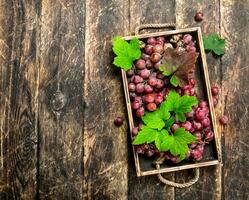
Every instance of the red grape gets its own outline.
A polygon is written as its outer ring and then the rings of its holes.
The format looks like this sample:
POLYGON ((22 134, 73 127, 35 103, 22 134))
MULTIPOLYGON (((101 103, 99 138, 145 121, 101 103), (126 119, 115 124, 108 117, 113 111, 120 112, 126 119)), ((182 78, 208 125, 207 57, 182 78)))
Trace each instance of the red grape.
POLYGON ((148 84, 153 87, 154 86, 158 85, 157 84, 157 79, 154 77, 150 76, 149 81, 148 79, 148 84))
POLYGON ((155 95, 153 94, 146 94, 145 97, 145 103, 150 103, 154 102, 155 98, 155 95))
POLYGON ((133 137, 137 135, 139 130, 138 131, 138 127, 133 127, 132 130, 132 135, 133 137))
POLYGON ((195 20, 198 22, 202 21, 204 18, 204 14, 201 12, 197 12, 195 16, 195 20))
POLYGON ((163 96, 158 94, 155 96, 155 103, 158 104, 162 103, 163 101, 163 96))
POLYGON ((195 136, 196 136, 196 140, 199 141, 201 141, 202 137, 202 134, 198 131, 197 131, 192 134, 195 136))
POLYGON ((150 58, 151 62, 156 63, 161 59, 161 55, 158 53, 153 53, 150 58))
POLYGON ((182 126, 183 127, 188 131, 192 128, 192 126, 191 122, 187 121, 183 123, 182 126))
POLYGON ((212 131, 210 130, 206 130, 204 131, 205 141, 208 142, 209 142, 213 140, 214 135, 212 131))
POLYGON ((198 161, 202 159, 203 152, 204 151, 197 148, 192 150, 191 151, 191 156, 193 159, 198 161))
POLYGON ((139 69, 145 69, 146 65, 145 60, 141 59, 140 59, 136 61, 135 64, 136 68, 139 69))
POLYGON ((141 104, 141 102, 134 100, 136 101, 132 102, 131 106, 133 110, 138 110, 136 109, 140 108, 141 104))
POLYGON ((150 59, 150 55, 146 54, 147 53, 142 53, 142 59, 146 61, 150 59))
POLYGON ((139 154, 144 154, 145 152, 146 151, 142 148, 144 147, 138 146, 136 148, 136 152, 139 154))
POLYGON ((145 84, 144 88, 144 92, 147 93, 152 93, 153 91, 153 87, 149 86, 151 85, 145 84))
POLYGON ((194 79, 190 79, 189 82, 190 85, 193 86, 196 84, 196 80, 194 79))
POLYGON ((207 116, 206 118, 204 118, 201 122, 203 126, 203 127, 207 127, 210 126, 210 120, 207 116))
POLYGON ((153 37, 151 37, 147 39, 147 43, 151 45, 155 45, 156 43, 156 39, 153 37))
POLYGON ((154 155, 155 151, 153 149, 149 149, 146 151, 146 155, 149 157, 152 157, 154 155))
POLYGON ((171 128, 171 129, 174 133, 179 127, 180 129, 180 125, 176 123, 174 123, 171 128))
POLYGON ((227 116, 225 115, 224 115, 219 119, 221 120, 219 120, 222 125, 226 125, 227 124, 229 120, 227 116))
POLYGON ((193 46, 189 46, 189 44, 186 48, 187 51, 193 53, 197 52, 196 51, 196 48, 193 46))
POLYGON ((199 102, 199 107, 202 108, 207 107, 207 105, 208 105, 206 101, 203 100, 199 102))
POLYGON ((146 67, 149 69, 153 67, 153 65, 151 61, 152 60, 147 60, 146 63, 146 67))
POLYGON ((139 74, 143 79, 147 79, 150 75, 150 70, 146 69, 144 69, 140 71, 139 74))
POLYGON ((201 130, 202 128, 202 124, 199 122, 194 121, 193 124, 194 129, 197 130, 201 130))
POLYGON ((209 108, 208 107, 204 107, 201 109, 204 113, 208 114, 209 112, 209 108))
POLYGON ((212 96, 212 99, 214 107, 216 107, 216 106, 218 103, 218 97, 216 96, 212 96))
POLYGON ((130 77, 134 75, 134 70, 130 69, 127 71, 127 76, 130 77))
POLYGON ((118 117, 114 120, 114 124, 117 126, 121 126, 123 123, 123 118, 122 117, 118 117))
POLYGON ((159 70, 160 66, 162 65, 161 61, 158 61, 158 62, 154 64, 154 68, 158 70, 159 70))
POLYGON ((164 84, 164 81, 160 80, 162 79, 157 79, 157 81, 156 88, 160 89, 163 88, 164 84))
POLYGON ((140 96, 136 96, 134 99, 134 101, 138 101, 138 102, 142 103, 142 97, 140 96))
POLYGON ((142 117, 144 115, 145 109, 142 107, 141 107, 137 109, 136 114, 137 117, 142 117))
POLYGON ((136 85, 133 83, 129 83, 128 86, 128 88, 130 92, 134 92, 136 89, 136 85))
POLYGON ((197 110, 196 112, 196 116, 197 120, 201 120, 205 118, 206 114, 206 113, 201 110, 197 110))
POLYGON ((153 52, 156 53, 163 54, 164 50, 163 46, 159 44, 156 44, 153 48, 153 52))
POLYGON ((144 84, 142 83, 140 83, 136 85, 136 92, 139 93, 143 93, 144 91, 144 84))
POLYGON ((160 36, 155 39, 158 41, 160 41, 164 43, 165 42, 165 38, 161 36, 160 36))
POLYGON ((211 89, 212 95, 213 95, 215 96, 219 94, 219 87, 215 86, 214 85, 211 89))
POLYGON ((143 82, 143 78, 138 75, 136 75, 132 77, 131 80, 133 83, 137 84, 143 82))
POLYGON ((151 45, 146 45, 145 49, 144 50, 146 54, 151 55, 153 52, 153 46, 151 45))
POLYGON ((192 36, 190 34, 186 34, 183 36, 183 40, 184 44, 189 44, 192 40, 192 36))
POLYGON ((153 111, 156 110, 156 104, 154 103, 148 103, 150 104, 146 104, 148 105, 146 106, 149 111, 153 111))

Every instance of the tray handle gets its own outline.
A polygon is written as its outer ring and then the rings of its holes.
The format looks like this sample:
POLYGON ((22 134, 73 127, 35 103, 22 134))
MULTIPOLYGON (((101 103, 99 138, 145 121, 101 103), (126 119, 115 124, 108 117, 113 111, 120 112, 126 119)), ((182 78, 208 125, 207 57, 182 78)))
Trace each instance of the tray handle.
POLYGON ((176 28, 176 24, 174 23, 166 23, 162 24, 142 24, 135 28, 135 35, 139 35, 139 31, 145 29, 155 29, 166 28, 170 28, 174 29, 176 28))
MULTIPOLYGON (((161 173, 158 174, 158 177, 161 182, 167 185, 169 185, 173 187, 182 188, 184 188, 189 187, 197 182, 199 178, 199 168, 195 168, 195 175, 192 179, 187 182, 183 183, 178 183, 168 180, 163 177, 161 173)), ((157 163, 156 167, 159 171, 160 169, 160 165, 158 164, 157 163)))

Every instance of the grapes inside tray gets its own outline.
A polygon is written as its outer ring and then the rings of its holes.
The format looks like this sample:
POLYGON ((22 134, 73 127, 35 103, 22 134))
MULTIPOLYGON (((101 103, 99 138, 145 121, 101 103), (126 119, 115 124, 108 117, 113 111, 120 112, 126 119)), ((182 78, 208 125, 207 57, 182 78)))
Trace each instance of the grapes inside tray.
MULTIPOLYGON (((140 55, 133 61, 132 66, 126 69, 127 84, 133 119, 134 124, 131 131, 132 135, 132 141, 135 151, 138 155, 141 171, 154 170, 153 161, 163 158, 164 161, 162 167, 180 166, 203 161, 209 161, 217 159, 217 152, 214 140, 214 136, 212 120, 210 116, 210 108, 207 97, 205 85, 202 80, 203 72, 200 67, 200 47, 196 40, 197 36, 195 32, 190 33, 180 33, 167 36, 148 37, 139 39, 139 43, 140 55)), ((129 43, 134 45, 138 39, 132 39, 129 43)))

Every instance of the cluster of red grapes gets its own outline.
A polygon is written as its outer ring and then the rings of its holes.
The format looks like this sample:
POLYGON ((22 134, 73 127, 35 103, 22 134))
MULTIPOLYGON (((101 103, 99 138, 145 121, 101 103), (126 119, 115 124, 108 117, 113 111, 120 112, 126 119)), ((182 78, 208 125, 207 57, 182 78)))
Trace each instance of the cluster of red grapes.
MULTIPOLYGON (((136 61, 133 68, 127 71, 128 81, 128 86, 131 102, 131 106, 134 114, 137 118, 139 125, 133 128, 132 133, 135 138, 142 126, 141 118, 144 114, 145 110, 152 111, 156 110, 159 105, 163 102, 169 91, 173 88, 182 96, 186 94, 192 96, 197 96, 194 88, 196 80, 192 79, 190 80, 188 85, 182 88, 180 87, 175 87, 170 84, 169 77, 165 77, 159 70, 159 66, 161 65, 161 59, 166 48, 174 48, 178 51, 185 51, 194 52, 196 51, 195 44, 190 34, 181 35, 179 34, 167 39, 163 37, 156 37, 158 38, 151 37, 147 39, 143 46, 141 59, 136 61)), ((197 137, 197 142, 191 143, 189 146, 189 151, 185 159, 199 160, 201 159, 204 151, 204 145, 213 139, 213 134, 210 121, 208 103, 201 100, 198 106, 193 107, 192 111, 186 114, 187 121, 183 123, 175 122, 171 128, 173 133, 178 127, 183 127, 197 137)), ((168 152, 159 152, 153 144, 144 144, 136 146, 137 153, 146 155, 149 157, 154 156, 165 156, 165 158, 176 164, 178 157, 172 155, 168 152)))
MULTIPOLYGON (((167 48, 175 48, 179 51, 189 51, 196 52, 195 44, 192 39, 192 35, 187 34, 182 37, 182 35, 178 35, 170 40, 172 42, 167 41, 164 37, 158 37, 156 38, 152 37, 148 38, 146 43, 144 43, 142 50, 143 52, 141 58, 134 63, 134 67, 127 71, 128 81, 129 81, 128 88, 130 93, 130 97, 132 102, 131 106, 135 113, 136 117, 141 117, 144 115, 146 108, 148 111, 152 111, 156 110, 157 106, 161 104, 165 96, 172 86, 169 83, 169 78, 165 77, 159 70, 161 62, 162 55, 167 48)), ((187 92, 193 93, 193 90, 187 92)))

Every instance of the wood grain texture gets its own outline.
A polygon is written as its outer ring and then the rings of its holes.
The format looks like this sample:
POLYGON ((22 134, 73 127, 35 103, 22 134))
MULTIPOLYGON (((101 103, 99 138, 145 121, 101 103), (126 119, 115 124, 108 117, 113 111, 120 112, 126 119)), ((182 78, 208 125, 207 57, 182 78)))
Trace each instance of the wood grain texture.
MULTIPOLYGON (((130 32, 134 33, 135 28, 141 24, 156 23, 168 23, 175 22, 175 5, 174 1, 168 0, 167 1, 163 0, 154 1, 146 0, 136 1, 132 0, 130 3, 130 32)), ((152 176, 140 177, 141 178, 136 177, 135 173, 133 159, 129 166, 128 182, 129 188, 128 199, 132 200, 133 199, 165 199, 169 200, 174 199, 174 188, 166 186, 159 181, 156 175, 152 176)), ((168 173, 164 176, 170 180, 174 180, 174 173, 168 173)), ((144 33, 148 31, 155 32, 159 30, 162 31, 166 29, 159 29, 157 30, 147 30, 139 32, 144 33)), ((134 158, 130 152, 129 156, 130 160, 134 158)))
POLYGON ((39 128, 40 132, 39 137, 39 199, 82 199, 83 151, 83 90, 84 42, 84 17, 85 11, 84 2, 79 0, 61 0, 59 1, 42 1, 41 24, 41 32, 39 45, 40 67, 39 110, 39 128))
MULTIPOLYGON (((206 35, 212 32, 219 32, 219 15, 220 9, 218 0, 192 1, 181 1, 176 0, 176 17, 177 27, 180 28, 200 26, 202 29, 203 35, 206 35), (197 11, 202 11, 204 14, 204 20, 200 23, 195 22, 194 17, 197 11)), ((216 167, 208 167, 200 169, 200 178, 198 182, 190 188, 184 189, 176 189, 176 199, 183 199, 181 198, 190 199, 192 198, 197 199, 221 199, 221 167, 220 165, 216 167)), ((206 54, 209 74, 210 78, 211 85, 219 85, 221 81, 220 78, 220 59, 215 57, 210 53, 206 54)), ((189 179, 192 174, 191 172, 185 172, 187 171, 177 173, 176 180, 179 181, 184 181, 189 175, 189 179)), ((218 130, 219 136, 221 127, 218 123, 218 130)), ((216 115, 218 112, 218 105, 216 109, 216 115)))
POLYGON ((249 60, 248 55, 249 37, 248 39, 249 31, 249 1, 247 0, 238 1, 232 0, 221 0, 221 34, 226 40, 226 53, 222 58, 222 87, 221 104, 220 108, 222 113, 226 114, 230 119, 230 123, 225 127, 222 128, 222 133, 224 136, 224 144, 223 158, 224 162, 223 171, 223 199, 241 199, 245 200, 249 198, 249 174, 248 176, 249 160, 248 154, 249 146, 249 140, 248 109, 249 90, 248 86, 249 78, 249 60))
POLYGON ((126 112, 125 101, 121 81, 121 72, 112 65, 113 58, 111 40, 112 36, 120 35, 122 36, 128 34, 129 16, 129 1, 125 0, 107 1, 96 1, 86 0, 86 43, 85 50, 86 54, 85 69, 84 92, 85 103, 84 120, 84 199, 127 199, 127 171, 128 167, 127 138, 129 134, 126 123, 119 128, 115 127, 113 121, 118 116, 126 117, 126 112))
POLYGON ((0 199, 34 199, 37 192, 37 184, 36 180, 37 170, 37 137, 38 133, 37 124, 38 114, 37 116, 38 102, 37 96, 38 88, 38 69, 37 51, 36 38, 38 31, 39 22, 37 17, 40 12, 40 3, 32 0, 27 3, 20 1, 1 1, 0 10, 1 10, 0 19, 1 26, 0 33, 0 49, 1 53, 0 62, 0 102, 1 106, 0 123, 1 142, 0 189, 0 199))

